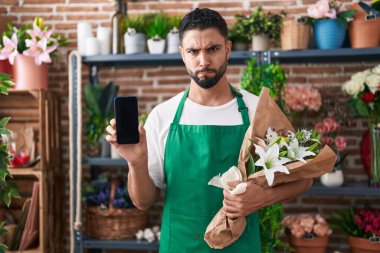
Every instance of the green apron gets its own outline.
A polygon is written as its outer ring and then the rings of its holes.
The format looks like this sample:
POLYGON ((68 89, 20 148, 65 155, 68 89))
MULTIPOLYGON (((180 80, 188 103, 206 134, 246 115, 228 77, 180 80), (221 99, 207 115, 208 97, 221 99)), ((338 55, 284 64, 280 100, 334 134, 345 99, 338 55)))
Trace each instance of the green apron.
POLYGON ((206 228, 213 217, 222 206, 223 198, 223 189, 208 185, 208 181, 213 177, 228 170, 233 165, 237 166, 237 163, 241 145, 246 131, 249 126, 248 110, 240 94, 230 85, 232 91, 236 96, 243 121, 243 125, 227 126, 205 125, 183 125, 179 124, 185 102, 189 91, 189 87, 184 94, 169 130, 165 151, 164 164, 164 169, 166 184, 166 191, 160 242, 160 253, 181 253, 228 252, 261 253, 261 246, 259 228, 259 216, 257 212, 246 217, 247 225, 241 237, 231 245, 221 250, 211 249, 203 239, 206 228))

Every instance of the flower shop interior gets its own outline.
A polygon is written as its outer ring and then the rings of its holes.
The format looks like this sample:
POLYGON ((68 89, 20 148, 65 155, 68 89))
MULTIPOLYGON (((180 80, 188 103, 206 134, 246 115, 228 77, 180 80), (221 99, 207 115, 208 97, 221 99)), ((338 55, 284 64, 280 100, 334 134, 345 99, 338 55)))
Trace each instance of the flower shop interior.
MULTIPOLYGON (((293 162, 302 164, 318 158, 322 151, 317 148, 327 145, 337 155, 332 165, 322 173, 312 175, 314 184, 296 198, 258 209, 262 252, 380 253, 380 1, 320 0, 180 0, 0 0, 0 252, 56 253, 63 252, 79 253, 86 252, 118 253, 123 252, 159 252, 165 195, 163 190, 149 210, 143 211, 136 208, 129 197, 127 185, 128 163, 106 140, 106 128, 114 115, 114 98, 118 96, 137 96, 139 121, 143 124, 154 107, 187 89, 191 80, 178 49, 180 44, 178 32, 182 17, 196 8, 209 8, 218 12, 226 21, 232 46, 226 76, 232 86, 259 96, 264 87, 268 88, 270 96, 297 132, 289 137, 298 140, 296 144, 268 128, 264 148, 256 147, 266 152, 265 145, 281 147, 279 156, 293 154, 293 162), (314 145, 300 147, 306 139, 314 145)), ((253 153, 245 166, 259 167, 259 152, 253 153)), ((222 184, 225 179, 224 174, 216 179, 222 184)))

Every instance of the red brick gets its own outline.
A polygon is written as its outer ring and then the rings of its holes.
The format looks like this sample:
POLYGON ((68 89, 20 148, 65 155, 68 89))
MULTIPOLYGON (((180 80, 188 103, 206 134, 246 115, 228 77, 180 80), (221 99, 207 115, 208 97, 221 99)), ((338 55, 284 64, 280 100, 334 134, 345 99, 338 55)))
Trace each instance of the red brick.
POLYGON ((171 93, 175 94, 180 92, 184 90, 185 89, 177 88, 144 88, 143 91, 143 93, 154 94, 167 93, 171 93))
POLYGON ((124 68, 124 72, 110 72, 102 73, 100 74, 100 78, 114 78, 114 79, 126 77, 138 77, 142 78, 143 76, 143 69, 137 70, 132 71, 132 70, 125 71, 125 69, 124 68))
POLYGON ((66 23, 60 23, 62 24, 57 24, 55 25, 55 29, 60 30, 75 29, 77 28, 77 24, 76 23, 72 24, 66 23))
POLYGON ((12 7, 11 10, 11 12, 20 13, 38 12, 48 12, 48 13, 53 11, 53 8, 45 8, 39 7, 33 8, 17 7, 12 7))
POLYGON ((160 77, 165 76, 163 77, 180 76, 187 75, 187 73, 185 69, 180 69, 182 70, 170 70, 152 71, 148 71, 147 74, 148 77, 160 77))
POLYGON ((268 7, 271 6, 296 6, 296 1, 294 0, 286 0, 282 1, 269 1, 251 2, 251 7, 254 7, 263 6, 265 10, 269 11, 273 11, 268 7))
POLYGON ((69 0, 71 4, 72 3, 91 3, 89 4, 94 3, 108 3, 108 1, 100 0, 69 0))
POLYGON ((119 80, 111 79, 113 80, 115 84, 122 86, 133 87, 138 87, 142 86, 146 87, 153 86, 153 85, 152 81, 140 80, 119 80))
POLYGON ((190 78, 187 78, 183 79, 173 79, 175 80, 167 79, 159 79, 158 81, 159 85, 171 85, 176 84, 174 85, 185 84, 189 84, 190 82, 190 78))
POLYGON ((193 8, 193 4, 181 3, 161 3, 157 4, 150 4, 148 5, 148 9, 155 10, 159 10, 176 9, 189 9, 189 10, 193 8))
POLYGON ((128 10, 143 10, 147 8, 147 5, 144 4, 134 3, 129 2, 128 5, 128 10))
POLYGON ((61 6, 58 6, 57 8, 57 12, 92 12, 99 11, 99 8, 95 6, 81 7, 62 6, 61 6))
POLYGON ((333 198, 329 198, 323 197, 325 198, 319 197, 311 197, 307 198, 304 198, 302 201, 303 204, 322 205, 328 203, 330 203, 336 205, 349 205, 350 203, 350 201, 346 199, 341 198, 337 198, 331 197, 333 198))
POLYGON ((107 15, 99 15, 93 14, 91 15, 67 15, 67 20, 79 20, 77 21, 84 20, 108 20, 109 18, 109 16, 107 15))
POLYGON ((19 1, 20 0, 1 0, 1 4, 4 5, 18 5, 19 1))
POLYGON ((7 13, 7 9, 6 8, 0 7, 0 14, 6 14, 7 13))
POLYGON ((243 8, 242 3, 230 2, 213 2, 208 3, 201 3, 199 4, 199 8, 210 8, 214 9, 225 8, 243 8))
POLYGON ((41 4, 56 3, 64 3, 67 1, 63 0, 25 0, 24 3, 25 4, 41 4))
MULTIPOLYGON (((53 16, 48 13, 45 14, 47 15, 40 15, 38 16, 45 19, 45 22, 43 23, 47 23, 47 21, 51 22, 52 21, 59 21, 63 20, 63 17, 61 16, 53 16)), ((23 15, 20 17, 22 22, 33 22, 36 16, 27 16, 23 15)))

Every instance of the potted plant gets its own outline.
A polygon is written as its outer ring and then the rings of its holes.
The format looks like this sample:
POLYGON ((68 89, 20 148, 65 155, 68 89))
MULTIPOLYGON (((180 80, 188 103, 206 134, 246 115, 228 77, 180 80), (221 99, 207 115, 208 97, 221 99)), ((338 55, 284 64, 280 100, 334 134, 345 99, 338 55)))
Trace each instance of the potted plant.
POLYGON ((169 24, 170 30, 167 36, 167 53, 178 53, 179 51, 180 40, 179 37, 179 28, 182 18, 181 16, 172 16, 168 18, 168 22, 169 24))
POLYGON ((342 171, 343 167, 343 161, 347 156, 349 152, 344 152, 347 144, 346 137, 339 135, 339 130, 341 129, 341 125, 332 117, 326 117, 322 121, 315 124, 315 128, 317 132, 321 135, 321 143, 324 145, 328 145, 336 152, 337 156, 337 160, 335 164, 332 172, 324 174, 321 178, 321 183, 326 186, 338 186, 342 185, 344 180, 342 171))
POLYGON ((161 13, 154 15, 153 17, 147 16, 146 23, 146 33, 148 37, 148 49, 151 55, 152 54, 161 54, 164 52, 166 41, 165 39, 170 29, 170 28, 167 17, 161 13))
POLYGON ((51 56, 55 54, 58 47, 65 45, 69 42, 64 38, 62 38, 47 26, 44 26, 43 19, 36 17, 32 25, 25 25, 17 29, 10 24, 7 24, 8 30, 4 32, 2 39, 0 41, 0 60, 9 59, 9 61, 14 67, 13 71, 15 83, 15 87, 18 89, 47 89, 48 85, 47 78, 47 67, 46 63, 51 63, 51 56))
POLYGON ((86 105, 86 111, 88 115, 88 120, 86 124, 86 135, 89 147, 88 154, 91 156, 95 156, 99 155, 99 151, 101 151, 101 156, 106 157, 110 156, 110 148, 108 143, 104 137, 105 129, 109 122, 113 117, 114 112, 113 105, 113 101, 117 94, 118 90, 118 86, 113 85, 111 81, 106 87, 103 87, 99 84, 87 84, 84 91, 84 97, 86 105))
POLYGON ((286 229, 286 232, 288 235, 290 245, 294 247, 297 253, 305 253, 309 252, 318 253, 325 253, 329 238, 332 232, 327 223, 325 219, 319 214, 315 215, 305 214, 298 214, 296 215, 289 215, 284 218, 282 222, 286 229))
POLYGON ((351 76, 351 79, 343 84, 342 89, 343 93, 349 96, 348 104, 351 110, 357 115, 365 117, 367 121, 370 133, 371 145, 371 166, 369 176, 370 174, 370 185, 376 187, 380 187, 380 113, 380 64, 377 67, 359 72, 351 76))
POLYGON ((233 45, 232 49, 235 51, 244 51, 248 49, 248 43, 251 42, 252 37, 249 32, 250 31, 250 27, 249 18, 245 16, 241 15, 235 15, 234 18, 235 18, 235 22, 233 26, 231 28, 229 32, 229 39, 232 41, 233 45))
MULTIPOLYGON (((18 192, 17 187, 13 182, 7 181, 12 176, 8 170, 8 166, 10 165, 10 156, 7 151, 7 145, 3 141, 1 137, 2 135, 6 135, 10 134, 10 133, 6 126, 10 119, 9 117, 0 118, 0 175, 2 175, 0 178, 0 203, 4 203, 5 205, 9 207, 11 202, 12 198, 19 198, 20 196, 18 192)), ((10 75, 2 74, 0 72, 0 95, 8 95, 8 89, 14 85, 9 76, 10 75)), ((0 236, 6 233, 7 231, 5 228, 6 225, 5 222, 0 220, 0 236)), ((0 241, 0 252, 2 252, 8 247, 0 241)))
POLYGON ((249 25, 250 29, 249 33, 252 37, 252 51, 263 51, 269 49, 269 41, 271 40, 275 45, 279 44, 280 37, 280 33, 282 22, 283 16, 286 14, 282 13, 281 15, 270 13, 265 13, 263 8, 261 7, 255 9, 249 17, 249 25))
POLYGON ((341 210, 336 212, 332 214, 332 219, 331 219, 333 227, 341 228, 347 235, 348 244, 350 245, 352 253, 371 253, 380 252, 380 210, 367 207, 362 209, 356 208, 350 208, 341 210))
POLYGON ((144 17, 138 16, 134 16, 136 17, 126 17, 124 20, 124 26, 126 30, 126 33, 124 34, 125 52, 127 54, 144 53, 146 45, 146 38, 144 32, 144 17))
POLYGON ((331 49, 340 48, 343 44, 345 38, 347 27, 347 21, 353 17, 355 10, 343 10, 341 3, 335 0, 319 0, 318 2, 310 6, 307 11, 307 16, 302 18, 306 23, 313 26, 314 34, 314 38, 318 49, 331 49))

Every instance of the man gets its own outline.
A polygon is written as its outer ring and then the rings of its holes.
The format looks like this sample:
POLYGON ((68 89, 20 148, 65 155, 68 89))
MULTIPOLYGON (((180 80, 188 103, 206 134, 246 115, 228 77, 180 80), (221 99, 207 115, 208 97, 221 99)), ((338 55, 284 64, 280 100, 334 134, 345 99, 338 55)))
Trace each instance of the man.
POLYGON ((156 107, 150 114, 145 125, 146 130, 140 125, 140 143, 133 145, 116 145, 115 121, 111 120, 111 125, 107 127, 108 134, 107 139, 129 163, 128 188, 131 199, 137 208, 147 210, 153 203, 165 185, 165 203, 161 231, 160 252, 198 252, 215 252, 202 240, 206 227, 218 210, 223 206, 223 212, 230 218, 247 216, 247 226, 242 236, 233 244, 217 252, 248 252, 257 253, 261 252, 258 209, 265 206, 292 198, 311 187, 311 180, 305 180, 268 189, 263 188, 252 183, 248 183, 247 191, 241 195, 233 196, 226 192, 206 184, 213 176, 224 172, 237 163, 241 144, 257 104, 258 98, 248 92, 235 90, 229 83, 226 77, 227 64, 231 50, 231 43, 228 39, 228 32, 226 23, 219 13, 209 9, 196 9, 183 17, 179 30, 180 42, 180 52, 191 80, 188 89, 156 107))

